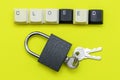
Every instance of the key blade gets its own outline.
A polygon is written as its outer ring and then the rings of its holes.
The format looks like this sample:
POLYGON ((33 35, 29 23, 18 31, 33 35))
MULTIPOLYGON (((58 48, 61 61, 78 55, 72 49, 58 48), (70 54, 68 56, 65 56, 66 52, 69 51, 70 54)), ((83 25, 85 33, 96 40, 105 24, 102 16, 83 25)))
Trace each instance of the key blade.
POLYGON ((96 60, 101 60, 101 57, 99 56, 86 56, 86 58, 88 58, 96 60))
POLYGON ((95 52, 97 52, 102 50, 102 47, 97 47, 99 48, 94 48, 89 51, 90 53, 95 52))

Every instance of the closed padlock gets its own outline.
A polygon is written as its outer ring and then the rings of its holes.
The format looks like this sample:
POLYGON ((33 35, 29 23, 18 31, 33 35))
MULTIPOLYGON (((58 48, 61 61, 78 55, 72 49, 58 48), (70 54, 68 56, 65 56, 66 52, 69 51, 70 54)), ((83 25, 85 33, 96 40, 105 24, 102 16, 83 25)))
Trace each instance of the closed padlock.
POLYGON ((38 62, 39 62, 47 66, 56 71, 60 71, 59 70, 62 64, 65 60, 67 57, 68 51, 69 53, 70 48, 72 45, 72 44, 62 39, 61 39, 58 37, 52 34, 49 36, 43 33, 39 32, 33 32, 29 34, 25 40, 25 48, 27 52, 34 56, 38 58, 38 62), (28 42, 30 37, 34 35, 39 35, 46 38, 47 40, 48 38, 48 40, 41 54, 42 55, 39 55, 31 51, 28 46, 28 42))

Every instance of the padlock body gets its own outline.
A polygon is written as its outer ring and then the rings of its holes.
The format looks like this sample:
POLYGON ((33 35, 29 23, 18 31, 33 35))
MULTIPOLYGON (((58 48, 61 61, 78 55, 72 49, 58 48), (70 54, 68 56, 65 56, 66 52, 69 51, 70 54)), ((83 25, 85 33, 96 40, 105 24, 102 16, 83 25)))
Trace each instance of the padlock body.
POLYGON ((46 44, 38 60, 39 62, 51 68, 56 71, 60 71, 59 70, 61 66, 63 62, 64 64, 64 62, 66 58, 68 53, 71 46, 72 45, 68 42, 64 40, 59 38, 56 36, 52 34, 51 35, 46 44))

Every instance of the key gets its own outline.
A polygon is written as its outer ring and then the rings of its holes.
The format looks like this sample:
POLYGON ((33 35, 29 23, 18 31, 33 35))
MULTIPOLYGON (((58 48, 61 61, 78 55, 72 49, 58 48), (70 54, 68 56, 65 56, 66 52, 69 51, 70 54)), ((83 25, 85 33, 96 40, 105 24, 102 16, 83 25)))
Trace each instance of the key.
POLYGON ((43 10, 41 9, 30 9, 30 23, 42 24, 43 22, 43 10))
POLYGON ((14 21, 17 23, 28 23, 28 10, 26 9, 15 9, 14 12, 14 17, 15 15, 14 21))
POLYGON ((97 52, 97 51, 101 51, 103 49, 100 47, 92 49, 85 48, 79 47, 77 47, 74 52, 73 55, 73 57, 77 57, 79 60, 79 61, 84 59, 87 58, 98 60, 102 59, 101 58, 100 56, 94 56, 90 55, 90 53, 97 52))
POLYGON ((59 12, 59 23, 67 23, 72 24, 73 22, 73 10, 71 9, 60 9, 59 12))
POLYGON ((59 10, 57 9, 46 9, 45 12, 45 24, 58 24, 59 22, 59 10))
POLYGON ((89 24, 103 24, 103 10, 89 10, 89 24))
POLYGON ((74 12, 74 24, 88 24, 88 10, 75 9, 74 12))
POLYGON ((100 56, 92 56, 88 53, 99 51, 103 49, 101 47, 90 49, 81 47, 77 47, 74 52, 72 56, 73 57, 67 57, 65 61, 65 62, 69 68, 73 68, 73 69, 78 67, 80 61, 87 58, 98 60, 102 59, 101 58, 100 56))

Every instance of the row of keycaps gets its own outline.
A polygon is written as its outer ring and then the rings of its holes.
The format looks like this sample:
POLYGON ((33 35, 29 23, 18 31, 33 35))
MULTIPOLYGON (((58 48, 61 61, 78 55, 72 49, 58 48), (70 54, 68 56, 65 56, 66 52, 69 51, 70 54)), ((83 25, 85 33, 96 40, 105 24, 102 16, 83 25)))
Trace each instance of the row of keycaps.
POLYGON ((27 23, 41 24, 45 23, 46 24, 54 24, 65 23, 65 24, 67 23, 70 24, 68 23, 73 24, 103 24, 103 10, 97 9, 86 10, 80 9, 74 9, 76 10, 70 9, 44 9, 46 10, 40 9, 29 9, 31 10, 25 9, 15 9, 14 18, 15 16, 15 22, 18 23, 24 23, 29 24, 27 23))

